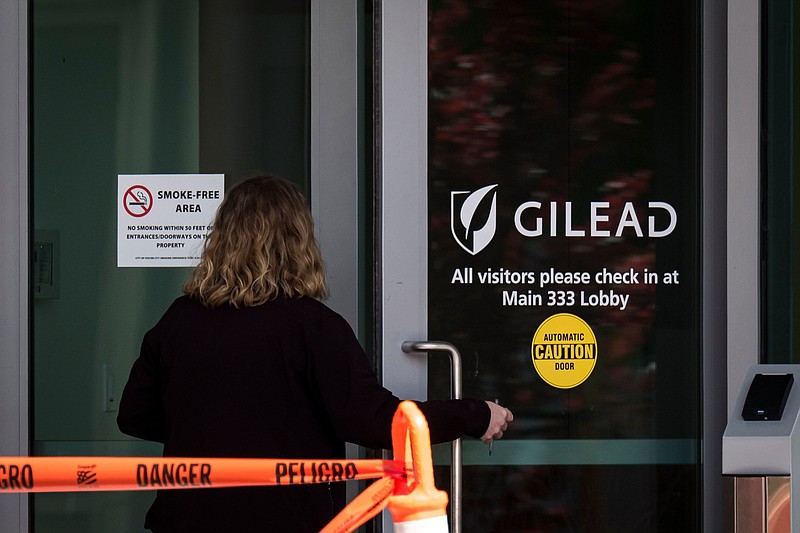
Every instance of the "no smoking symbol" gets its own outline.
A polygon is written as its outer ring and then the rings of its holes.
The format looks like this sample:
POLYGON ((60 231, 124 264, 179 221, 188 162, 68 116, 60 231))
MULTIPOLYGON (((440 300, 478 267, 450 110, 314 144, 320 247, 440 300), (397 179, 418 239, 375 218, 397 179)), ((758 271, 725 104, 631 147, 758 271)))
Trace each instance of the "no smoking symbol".
POLYGON ((125 193, 123 197, 123 204, 126 212, 133 217, 142 217, 149 213, 153 204, 153 199, 152 195, 148 189, 141 185, 132 185, 125 193))

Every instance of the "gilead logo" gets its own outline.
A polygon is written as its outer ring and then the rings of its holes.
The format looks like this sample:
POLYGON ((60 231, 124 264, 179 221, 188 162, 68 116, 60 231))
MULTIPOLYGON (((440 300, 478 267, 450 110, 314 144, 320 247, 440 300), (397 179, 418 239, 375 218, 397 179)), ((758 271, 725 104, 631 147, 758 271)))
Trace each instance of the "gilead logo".
POLYGON ((451 191, 451 231, 457 243, 466 251, 472 255, 476 255, 490 243, 496 231, 497 201, 497 191, 492 192, 497 184, 484 187, 473 192, 465 191, 451 191))
POLYGON ((533 336, 531 351, 534 368, 544 381, 556 388, 567 389, 578 386, 588 378, 594 369, 597 359, 597 343, 594 333, 588 324, 577 316, 565 312, 548 317, 539 327, 533 336))
MULTIPOLYGON (((669 236, 677 227, 677 214, 673 206, 667 202, 653 201, 647 203, 646 215, 638 213, 632 201, 613 206, 609 201, 591 202, 581 207, 569 201, 554 202, 525 201, 517 206, 514 216, 514 225, 518 233, 524 237, 591 237, 604 238, 634 235, 638 238, 659 238, 669 236), (574 222, 575 218, 586 221, 586 227, 578 227, 574 222)), ((451 191, 451 231, 457 243, 470 254, 475 255, 485 248, 495 236, 497 221, 497 183, 473 191, 451 191)))
MULTIPOLYGON (((620 237, 625 233, 633 232, 639 238, 644 237, 643 225, 639 218, 632 202, 625 202, 620 212, 611 211, 611 202, 590 202, 588 208, 589 230, 576 228, 573 224, 573 203, 568 201, 561 204, 554 202, 549 202, 549 218, 540 217, 543 204, 537 201, 528 201, 520 205, 516 210, 514 220, 517 231, 522 235, 528 237, 536 237, 547 235, 554 237, 561 235, 568 237, 611 237, 614 228, 613 237, 620 237), (524 218, 533 218, 533 223, 523 221, 524 218), (528 215, 528 210, 534 215, 528 215)), ((673 232, 677 223, 677 212, 668 202, 648 202, 647 237, 665 237, 673 232), (658 217, 667 220, 659 225, 658 217)))

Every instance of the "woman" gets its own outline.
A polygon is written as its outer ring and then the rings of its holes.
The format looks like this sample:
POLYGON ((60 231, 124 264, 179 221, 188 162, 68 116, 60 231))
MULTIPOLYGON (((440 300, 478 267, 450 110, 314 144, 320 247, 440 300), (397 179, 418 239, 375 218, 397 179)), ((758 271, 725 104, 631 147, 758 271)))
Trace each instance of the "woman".
MULTIPOLYGON (((139 358, 135 361, 121 400, 118 418, 119 430, 132 436, 164 443, 164 456, 343 459, 346 440, 370 448, 391 448, 391 421, 400 399, 381 387, 352 331, 344 319, 318 300, 327 296, 327 287, 310 211, 304 198, 292 183, 272 176, 257 176, 233 186, 219 208, 200 262, 183 287, 184 296, 175 300, 158 323, 145 334, 139 358)), ((317 532, 344 506, 344 484, 160 491, 146 516, 145 527, 157 533, 237 531, 317 532)), ((470 435, 488 442, 501 437, 513 417, 509 410, 490 402, 474 400, 425 401, 419 404, 429 423, 433 443, 470 435)))

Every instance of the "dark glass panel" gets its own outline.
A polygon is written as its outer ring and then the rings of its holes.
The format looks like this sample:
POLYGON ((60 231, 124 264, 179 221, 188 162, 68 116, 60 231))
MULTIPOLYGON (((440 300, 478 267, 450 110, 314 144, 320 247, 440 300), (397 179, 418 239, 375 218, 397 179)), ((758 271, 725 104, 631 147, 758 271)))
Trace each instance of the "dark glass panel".
MULTIPOLYGON (((522 531, 520 523, 536 524, 552 508, 554 525, 530 531, 692 530, 698 528, 699 453, 700 389, 699 151, 697 2, 643 2, 444 0, 430 2, 429 47, 429 336, 453 342, 463 354, 465 397, 497 398, 514 411, 516 419, 505 438, 517 442, 516 466, 486 467, 497 485, 535 487, 558 482, 546 498, 535 491, 520 497, 514 526, 507 515, 491 517, 510 495, 490 492, 464 509, 481 515, 488 531, 522 531), (597 340, 595 367, 580 385, 561 388, 549 385, 535 370, 531 354, 533 335, 546 319, 562 312, 577 316, 590 326, 597 340), (618 444, 639 441, 655 449, 679 443, 691 451, 669 461, 676 466, 640 463, 633 457, 613 467, 603 463, 618 444), (530 463, 540 463, 534 443, 543 440, 597 443, 597 456, 580 467, 574 458, 555 452, 550 466, 524 466, 527 449, 530 463), (555 280, 543 285, 543 274, 555 272, 589 275, 587 284, 555 280), (622 529, 616 513, 636 498, 629 516, 639 521, 634 529, 622 529), (488 186, 484 199, 467 195, 488 186), (618 281, 605 277, 603 272, 627 276, 618 281), (481 276, 500 273, 496 282, 481 276)), ((440 358, 430 358, 430 396, 447 397, 449 390, 448 364, 440 358)), ((509 458, 497 453, 484 464, 506 464, 509 458)))

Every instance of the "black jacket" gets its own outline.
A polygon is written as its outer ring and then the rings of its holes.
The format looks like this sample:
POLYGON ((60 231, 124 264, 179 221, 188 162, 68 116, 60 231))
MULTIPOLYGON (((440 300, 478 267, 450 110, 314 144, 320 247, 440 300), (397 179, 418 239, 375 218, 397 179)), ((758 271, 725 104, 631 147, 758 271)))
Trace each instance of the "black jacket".
MULTIPOLYGON (((345 441, 371 448, 391 448, 391 422, 400 400, 380 385, 348 323, 319 301, 310 298, 278 299, 256 307, 207 309, 191 297, 178 298, 143 340, 140 356, 134 364, 120 403, 118 424, 121 431, 135 437, 164 443, 164 457, 345 458, 345 441)), ((160 490, 144 524, 157 533, 236 531, 240 533, 274 531, 299 532, 318 531, 342 508, 344 500, 344 483, 282 487, 160 490)), ((465 435, 480 437, 489 425, 490 410, 481 400, 444 400, 419 403, 430 425, 432 442, 444 442, 465 435)))

